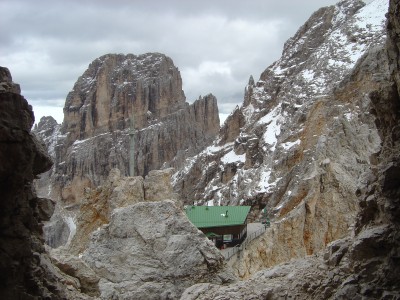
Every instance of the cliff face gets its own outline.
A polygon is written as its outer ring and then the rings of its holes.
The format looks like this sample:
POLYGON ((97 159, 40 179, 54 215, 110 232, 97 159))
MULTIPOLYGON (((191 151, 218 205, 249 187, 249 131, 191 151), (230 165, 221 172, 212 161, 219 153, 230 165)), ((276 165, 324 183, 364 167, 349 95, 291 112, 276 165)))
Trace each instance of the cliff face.
MULTIPOLYGON (((182 299, 213 299, 223 295, 232 299, 253 299, 257 297, 268 299, 283 299, 287 298, 308 299, 398 299, 400 295, 400 284, 396 277, 399 271, 398 259, 400 251, 399 221, 400 205, 399 201, 400 189, 400 171, 399 164, 400 136, 399 132, 400 110, 399 75, 400 26, 399 22, 400 0, 390 0, 387 27, 387 40, 380 50, 373 50, 361 59, 350 75, 332 95, 337 99, 349 94, 353 97, 369 97, 370 105, 366 108, 374 117, 381 143, 380 151, 373 156, 373 162, 361 177, 359 187, 356 192, 360 207, 354 226, 346 238, 337 240, 330 244, 323 253, 284 263, 269 269, 265 269, 257 273, 248 280, 226 287, 209 284, 202 284, 191 287, 183 294, 182 299), (387 64, 389 68, 388 76, 382 81, 380 67, 387 64), (361 95, 357 95, 362 86, 369 86, 368 92, 361 88, 361 95)), ((243 254, 242 261, 257 261, 257 256, 270 260, 269 252, 264 252, 268 238, 264 237, 255 243, 243 254)), ((277 229, 273 227, 268 234, 272 234, 277 229)))
POLYGON ((359 1, 340 1, 337 5, 320 9, 285 44, 281 58, 264 71, 256 83, 251 77, 246 87, 243 105, 235 110, 227 120, 214 144, 192 159, 188 159, 186 167, 175 174, 174 179, 175 190, 183 195, 184 199, 204 199, 215 204, 241 204, 252 205, 255 213, 266 207, 270 219, 274 221, 270 229, 263 235, 260 247, 248 252, 248 257, 236 266, 238 275, 245 277, 262 268, 317 252, 325 248, 330 242, 348 235, 349 229, 354 223, 358 208, 357 190, 368 183, 363 175, 376 163, 376 155, 381 149, 381 138, 374 113, 374 103, 373 91, 385 85, 390 86, 388 61, 382 49, 385 39, 385 14, 387 10, 387 0, 381 0, 366 5, 359 1))
POLYGON ((132 104, 136 128, 144 128, 151 124, 151 119, 160 119, 182 108, 185 103, 185 96, 182 90, 182 81, 179 71, 173 64, 172 60, 164 55, 154 53, 136 56, 131 54, 125 55, 105 55, 92 62, 84 73, 78 80, 67 97, 64 109, 64 119, 62 133, 69 133, 68 141, 83 140, 100 134, 117 130, 123 130, 129 126, 129 119, 132 115, 132 104))
POLYGON ((39 194, 60 198, 66 203, 74 203, 82 197, 84 187, 97 186, 103 182, 112 168, 119 168, 124 176, 128 174, 129 156, 129 134, 130 118, 134 115, 135 131, 135 175, 145 176, 150 170, 168 167, 179 167, 187 155, 193 155, 199 152, 205 145, 213 140, 219 129, 219 117, 216 97, 210 95, 200 98, 191 105, 186 103, 179 71, 174 65, 171 59, 162 54, 149 53, 137 56, 133 55, 109 54, 94 60, 89 67, 77 81, 72 91, 68 94, 64 109, 64 121, 62 126, 49 137, 46 132, 45 120, 40 123, 36 131, 39 136, 48 141, 47 145, 54 158, 55 164, 48 177, 38 182, 39 194))
POLYGON ((1 142, 0 153, 1 166, 0 171, 0 189, 2 194, 1 209, 1 263, 0 267, 2 281, 0 291, 2 298, 14 299, 26 294, 35 293, 34 289, 40 289, 42 278, 33 275, 34 268, 38 266, 38 260, 43 249, 40 242, 40 225, 41 220, 38 214, 38 205, 40 201, 31 190, 31 185, 35 175, 47 170, 51 167, 51 161, 31 134, 30 129, 34 121, 32 109, 27 102, 19 93, 19 88, 12 83, 12 78, 7 68, 0 68, 0 80, 2 88, 0 95, 0 129, 1 142), (31 281, 32 291, 28 287, 27 281, 31 281), (18 285, 26 287, 22 290, 17 290, 18 285), (34 258, 33 251, 38 252, 38 257, 34 258))
POLYGON ((66 297, 81 299, 68 292, 65 285, 66 281, 53 266, 43 246, 42 228, 43 222, 48 220, 53 212, 55 204, 51 200, 37 197, 33 185, 33 180, 37 175, 50 169, 52 165, 52 161, 42 145, 31 132, 34 119, 32 108, 20 93, 19 85, 13 83, 10 73, 6 68, 0 67, 0 169, 0 190, 2 197, 0 204, 0 299, 37 299, 38 297, 52 299, 61 299, 66 297))
MULTIPOLYGON (((319 176, 320 184, 314 186, 308 191, 308 195, 313 195, 312 199, 289 212, 284 218, 277 218, 271 228, 253 245, 247 248, 242 257, 235 265, 238 273, 245 277, 264 266, 273 266, 280 262, 287 261, 289 256, 300 257, 315 253, 341 236, 344 237, 352 233, 356 221, 355 216, 360 209, 359 205, 366 205, 360 198, 361 193, 371 193, 371 185, 380 167, 377 153, 371 153, 369 160, 364 163, 369 166, 360 174, 354 173, 356 186, 346 192, 345 183, 350 182, 349 178, 343 178, 343 171, 349 168, 343 164, 340 169, 335 166, 331 155, 328 161, 322 163, 322 167, 326 167, 326 173, 319 176), (293 252, 302 248, 306 250, 303 254, 293 252)), ((351 74, 335 91, 330 99, 330 103, 349 99, 349 93, 352 101, 358 101, 362 103, 368 99, 368 105, 363 106, 368 110, 367 114, 374 116, 377 132, 379 136, 378 140, 384 143, 381 122, 388 117, 393 121, 390 111, 394 109, 392 99, 394 98, 392 81, 390 79, 387 67, 388 61, 385 48, 370 50, 358 63, 351 74), (378 81, 371 80, 374 74, 382 74, 381 66, 385 66, 385 71, 388 75, 387 79, 378 81), (379 108, 380 112, 376 113, 379 108)), ((360 124, 349 123, 345 133, 360 145, 365 145, 363 141, 355 137, 354 133, 363 134, 352 127, 360 124)), ((340 146, 336 144, 335 146, 340 152, 340 146)), ((381 152, 384 148, 378 148, 381 152)), ((350 154, 346 154, 348 159, 350 154)))

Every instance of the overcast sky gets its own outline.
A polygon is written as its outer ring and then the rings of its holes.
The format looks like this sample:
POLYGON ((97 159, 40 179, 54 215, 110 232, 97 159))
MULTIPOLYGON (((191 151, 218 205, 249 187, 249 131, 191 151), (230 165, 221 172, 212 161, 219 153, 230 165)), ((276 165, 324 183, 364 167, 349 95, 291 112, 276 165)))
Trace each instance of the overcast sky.
POLYGON ((10 68, 14 81, 21 85, 22 93, 33 107, 37 123, 42 115, 51 115, 61 122, 63 117, 62 110, 66 97, 78 78, 95 58, 107 53, 126 53, 140 54, 148 52, 161 52, 172 58, 176 66, 180 69, 187 101, 191 103, 201 95, 212 93, 217 97, 220 113, 229 114, 243 99, 243 91, 251 74, 257 80, 263 70, 280 56, 284 42, 320 7, 335 4, 336 0, 193 0, 149 0, 145 1, 121 0, 0 0, 0 65, 10 68))

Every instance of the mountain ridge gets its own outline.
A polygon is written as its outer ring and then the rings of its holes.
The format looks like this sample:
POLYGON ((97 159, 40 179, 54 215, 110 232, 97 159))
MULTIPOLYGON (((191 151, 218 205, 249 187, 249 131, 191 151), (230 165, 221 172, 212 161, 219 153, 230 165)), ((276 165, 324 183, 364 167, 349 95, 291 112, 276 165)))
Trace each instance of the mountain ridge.
POLYGON ((253 220, 259 220, 261 209, 267 209, 269 218, 276 223, 265 235, 265 245, 253 255, 254 266, 236 266, 239 276, 246 277, 256 270, 298 257, 313 254, 325 248, 331 242, 347 235, 359 210, 356 192, 361 183, 357 179, 374 164, 374 156, 380 149, 381 139, 375 121, 375 116, 369 112, 372 103, 368 95, 378 84, 389 80, 388 64, 381 51, 385 41, 385 17, 388 1, 378 0, 366 5, 360 1, 340 1, 337 5, 318 10, 310 18, 285 45, 282 56, 262 73, 258 82, 251 79, 245 89, 243 105, 239 107, 227 118, 216 141, 197 156, 188 159, 185 167, 173 175, 175 191, 189 201, 195 200, 198 204, 219 205, 251 205, 253 209, 253 220), (353 84, 352 88, 342 89, 352 77, 353 67, 363 67, 369 78, 360 79, 365 85, 353 84), (370 59, 357 65, 358 59, 369 55, 370 59), (372 57, 382 62, 377 66, 372 57), (264 252, 271 258, 265 259, 264 252))

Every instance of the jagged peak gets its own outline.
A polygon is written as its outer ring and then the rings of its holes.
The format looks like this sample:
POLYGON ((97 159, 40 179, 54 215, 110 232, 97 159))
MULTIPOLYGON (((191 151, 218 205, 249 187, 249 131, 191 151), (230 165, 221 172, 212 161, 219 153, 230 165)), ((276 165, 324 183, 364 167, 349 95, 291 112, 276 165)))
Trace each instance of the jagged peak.
POLYGON ((59 125, 55 119, 51 116, 42 116, 38 124, 35 127, 35 131, 40 131, 44 129, 45 129, 59 125))
POLYGON ((10 92, 18 94, 22 93, 21 92, 20 85, 12 81, 12 76, 8 68, 0 66, 0 92, 10 92))
MULTIPOLYGON (((383 43, 385 39, 385 14, 387 10, 387 0, 377 0, 366 5, 360 1, 342 1, 336 5, 323 8, 315 12, 310 18, 286 44, 281 58, 265 70, 258 81, 253 83, 250 76, 248 85, 246 86, 243 104, 235 109, 227 118, 220 131, 218 146, 229 145, 224 151, 231 151, 241 156, 244 148, 248 147, 246 160, 231 161, 230 164, 224 164, 220 158, 225 153, 206 155, 197 159, 208 163, 204 174, 223 169, 222 177, 198 183, 195 188, 190 188, 191 195, 196 193, 197 198, 210 199, 214 197, 224 201, 237 201, 239 197, 254 199, 261 193, 273 194, 280 179, 285 173, 279 174, 276 167, 280 162, 280 155, 293 154, 302 142, 300 138, 306 121, 314 104, 326 101, 333 90, 354 67, 357 61, 369 48, 383 43), (258 142, 256 146, 249 142, 245 145, 231 145, 241 135, 249 137, 255 135, 258 142), (255 185, 250 188, 249 184, 238 186, 243 181, 249 182, 252 175, 255 185)), ((346 110, 346 118, 352 117, 346 110)), ((311 136, 310 140, 314 141, 315 137, 311 136)))
POLYGON ((360 0, 343 0, 334 5, 321 8, 314 12, 310 17, 297 31, 294 36, 290 38, 285 42, 282 53, 282 57, 293 48, 296 47, 296 50, 309 52, 307 48, 314 48, 318 43, 323 41, 323 37, 329 32, 333 30, 345 22, 366 4, 360 0), (299 42, 300 41, 307 38, 309 39, 308 44, 306 44, 301 49, 297 49, 299 42), (315 34, 315 38, 311 40, 308 37, 315 34), (308 47, 312 45, 314 47, 308 47))
POLYGON ((138 55, 132 54, 113 54, 111 53, 103 55, 97 58, 90 63, 87 69, 79 79, 90 83, 95 80, 99 73, 99 70, 104 67, 104 65, 109 63, 115 65, 115 69, 114 72, 120 72, 126 70, 134 71, 140 77, 154 77, 158 76, 159 71, 164 71, 170 68, 176 68, 171 58, 161 53, 151 52, 138 55))
POLYGON ((252 75, 250 75, 248 83, 249 86, 254 86, 255 84, 255 83, 254 79, 252 75))
POLYGON ((138 54, 138 55, 130 53, 126 54, 120 53, 108 53, 101 56, 95 59, 94 62, 99 62, 103 63, 104 62, 108 59, 112 59, 117 58, 121 60, 135 60, 142 61, 151 60, 155 60, 170 59, 169 57, 162 53, 156 52, 146 52, 148 53, 138 54))
POLYGON ((282 57, 265 70, 260 76, 261 80, 268 83, 261 89, 254 90, 253 98, 258 100, 251 102, 256 105, 260 99, 269 100, 276 98, 276 92, 280 93, 285 83, 292 89, 293 98, 300 104, 308 101, 314 97, 324 95, 348 73, 354 66, 356 62, 370 46, 383 44, 385 37, 385 13, 387 9, 388 0, 376 0, 366 5, 360 1, 341 1, 337 5, 323 8, 314 13, 305 24, 299 29, 295 35, 286 42, 283 52, 282 57), (294 79, 303 83, 300 87, 292 86, 289 81, 294 79))
POLYGON ((199 95, 198 100, 209 98, 217 98, 211 93, 207 93, 209 94, 203 95, 205 96, 199 95))
MULTIPOLYGON (((115 95, 120 95, 125 94, 124 98, 139 104, 135 99, 136 90, 140 90, 136 96, 145 97, 147 102, 152 101, 153 104, 163 97, 159 92, 151 90, 153 85, 166 85, 167 80, 171 82, 174 95, 172 100, 176 106, 180 106, 184 102, 186 98, 182 89, 182 80, 178 69, 170 58, 164 54, 155 52, 137 55, 133 54, 113 54, 111 53, 100 56, 91 62, 88 67, 75 83, 72 91, 68 94, 64 110, 64 114, 80 112, 82 114, 86 111, 90 110, 94 111, 93 106, 99 105, 99 101, 103 103, 108 102, 110 107, 106 109, 115 110, 120 104, 120 99, 115 95), (102 93, 99 92, 99 87, 103 87, 102 93), (111 101, 106 99, 112 97, 111 101)), ((125 118, 129 117, 129 107, 124 103, 127 109, 124 110, 125 118)), ((149 107, 144 113, 148 110, 152 111, 153 107, 149 107)), ((168 94, 166 91, 161 91, 163 95, 168 94)), ((97 119, 94 113, 91 119, 97 119)))

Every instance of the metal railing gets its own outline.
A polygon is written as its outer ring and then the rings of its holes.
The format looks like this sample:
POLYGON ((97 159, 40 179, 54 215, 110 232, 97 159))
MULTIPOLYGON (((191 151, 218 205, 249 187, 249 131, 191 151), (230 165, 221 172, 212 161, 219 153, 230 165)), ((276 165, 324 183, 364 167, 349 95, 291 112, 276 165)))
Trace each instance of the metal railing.
POLYGON ((263 226, 263 227, 252 233, 246 237, 242 244, 237 245, 222 252, 223 255, 226 260, 229 260, 233 255, 246 248, 247 245, 256 238, 260 236, 261 234, 265 232, 267 227, 265 226, 263 226))

